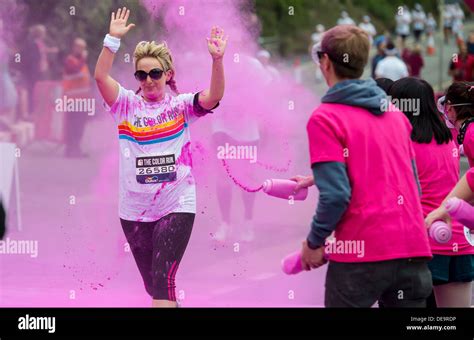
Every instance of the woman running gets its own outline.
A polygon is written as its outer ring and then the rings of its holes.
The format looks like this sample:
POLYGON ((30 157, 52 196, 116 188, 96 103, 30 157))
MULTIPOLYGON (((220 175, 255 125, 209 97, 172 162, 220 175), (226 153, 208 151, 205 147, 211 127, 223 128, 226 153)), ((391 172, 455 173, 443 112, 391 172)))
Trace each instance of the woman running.
POLYGON ((131 11, 124 7, 111 14, 110 29, 104 40, 104 47, 98 59, 95 71, 95 79, 102 96, 118 127, 120 150, 120 186, 119 211, 120 221, 148 293, 153 298, 152 307, 176 307, 175 276, 190 237, 196 212, 196 196, 195 183, 191 170, 190 136, 189 124, 208 113, 218 105, 224 94, 224 75, 223 58, 227 42, 222 29, 213 26, 207 47, 212 58, 212 75, 209 89, 196 93, 178 94, 172 55, 166 44, 144 41, 137 44, 134 54, 135 77, 138 83, 138 91, 127 90, 111 77, 110 71, 122 37, 136 25, 127 23, 131 11), (177 96, 165 93, 167 84, 177 96))

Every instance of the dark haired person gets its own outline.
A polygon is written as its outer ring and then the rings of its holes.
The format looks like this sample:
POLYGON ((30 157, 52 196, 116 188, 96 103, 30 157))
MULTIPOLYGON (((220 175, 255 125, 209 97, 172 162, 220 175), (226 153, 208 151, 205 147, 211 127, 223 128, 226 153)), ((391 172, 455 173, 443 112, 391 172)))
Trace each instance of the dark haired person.
POLYGON ((454 82, 448 89, 445 96, 439 99, 441 108, 447 120, 451 123, 458 133, 457 140, 458 144, 463 145, 464 154, 468 159, 470 167, 474 167, 474 82, 454 82))
POLYGON ((297 177, 298 188, 311 186, 313 179, 319 190, 319 199, 309 235, 303 244, 302 263, 304 269, 316 268, 325 263, 324 256, 325 251, 329 253, 329 264, 326 278, 325 307, 371 307, 378 299, 386 307, 425 307, 427 298, 432 290, 431 276, 427 263, 432 257, 422 212, 416 180, 413 146, 410 139, 411 125, 407 118, 390 104, 386 111, 381 108, 388 99, 386 93, 378 87, 373 79, 359 80, 368 61, 369 41, 366 32, 354 26, 342 25, 331 29, 325 33, 318 53, 320 68, 330 89, 321 99, 321 104, 312 114, 307 125, 311 164, 314 179, 297 177), (359 245, 364 251, 337 249, 326 251, 325 240, 334 230, 337 243, 344 245, 359 245))
POLYGON ((467 46, 463 41, 459 45, 459 50, 458 54, 453 57, 450 63, 448 74, 453 77, 453 81, 472 81, 473 77, 474 57, 468 54, 467 46))
MULTIPOLYGON (((436 108, 433 88, 425 81, 414 77, 399 79, 391 87, 389 93, 393 100, 398 99, 398 102, 409 103, 411 107, 400 107, 411 123, 413 127, 411 136, 415 153, 416 164, 422 193, 421 200, 423 211, 425 217, 439 206, 459 180, 459 155, 458 148, 453 139, 451 133, 436 108)), ((474 249, 465 238, 462 225, 458 222, 453 220, 452 225, 452 237, 449 242, 441 244, 430 238, 430 242, 433 258, 428 264, 431 271, 437 307, 469 307, 471 303, 472 282, 474 275, 474 249)))
POLYGON ((375 81, 377 85, 378 86, 386 93, 388 94, 391 86, 393 85, 394 81, 388 78, 376 78, 375 81))

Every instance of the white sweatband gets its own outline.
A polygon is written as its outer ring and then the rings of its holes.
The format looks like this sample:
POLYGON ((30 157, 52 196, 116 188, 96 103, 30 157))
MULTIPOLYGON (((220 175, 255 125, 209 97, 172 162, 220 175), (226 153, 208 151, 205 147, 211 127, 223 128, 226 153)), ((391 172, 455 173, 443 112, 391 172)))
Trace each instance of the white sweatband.
POLYGON ((118 38, 114 37, 109 34, 107 34, 104 39, 103 43, 104 47, 107 47, 111 52, 116 53, 118 50, 120 46, 120 38, 118 38))

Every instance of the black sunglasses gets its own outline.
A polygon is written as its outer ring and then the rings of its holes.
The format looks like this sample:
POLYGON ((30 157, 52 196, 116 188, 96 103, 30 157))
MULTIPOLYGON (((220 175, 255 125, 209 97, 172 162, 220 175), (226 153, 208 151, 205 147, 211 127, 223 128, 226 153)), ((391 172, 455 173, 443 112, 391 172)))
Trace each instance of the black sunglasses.
POLYGON ((151 79, 155 80, 159 80, 162 76, 164 72, 164 71, 158 68, 151 69, 148 73, 142 70, 137 70, 134 74, 135 78, 139 81, 145 81, 149 75, 151 79))

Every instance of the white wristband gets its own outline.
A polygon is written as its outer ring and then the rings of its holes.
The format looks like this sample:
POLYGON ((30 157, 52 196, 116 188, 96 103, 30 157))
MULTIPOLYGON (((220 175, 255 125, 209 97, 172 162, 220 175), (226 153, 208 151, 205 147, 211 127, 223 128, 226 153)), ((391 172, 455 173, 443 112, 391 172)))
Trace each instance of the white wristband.
POLYGON ((109 34, 107 34, 104 39, 103 43, 104 47, 107 47, 111 52, 116 53, 118 50, 120 46, 120 38, 118 38, 114 37, 109 34))

